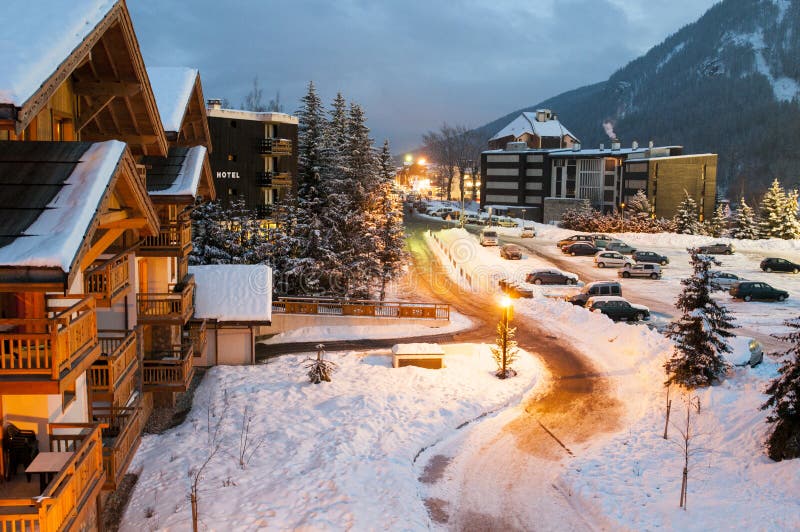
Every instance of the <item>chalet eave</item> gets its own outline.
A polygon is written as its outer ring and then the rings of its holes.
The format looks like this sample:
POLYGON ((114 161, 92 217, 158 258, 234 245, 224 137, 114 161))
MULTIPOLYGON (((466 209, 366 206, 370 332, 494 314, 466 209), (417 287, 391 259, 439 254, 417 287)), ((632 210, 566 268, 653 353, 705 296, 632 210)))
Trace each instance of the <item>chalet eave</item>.
POLYGON ((25 266, 0 266, 0 292, 18 292, 23 291, 40 292, 66 291, 68 284, 68 275, 60 268, 56 267, 48 268, 25 266))

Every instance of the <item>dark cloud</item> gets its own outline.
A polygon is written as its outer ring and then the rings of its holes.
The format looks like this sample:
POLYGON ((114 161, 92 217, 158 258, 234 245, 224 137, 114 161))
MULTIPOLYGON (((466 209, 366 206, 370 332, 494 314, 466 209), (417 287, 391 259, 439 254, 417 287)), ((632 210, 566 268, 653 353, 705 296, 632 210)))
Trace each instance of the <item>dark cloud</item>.
POLYGON ((206 97, 225 97, 238 105, 256 75, 269 98, 279 89, 287 111, 293 113, 308 81, 313 79, 327 101, 338 91, 365 106, 375 138, 388 138, 398 150, 417 145, 421 133, 446 122, 476 126, 569 89, 601 80, 684 25, 698 18, 716 0, 663 0, 645 3, 622 0, 506 0, 480 1, 408 0, 402 1, 328 0, 194 0, 188 3, 162 0, 132 0, 129 5, 145 59, 149 65, 185 65, 200 68, 206 97))

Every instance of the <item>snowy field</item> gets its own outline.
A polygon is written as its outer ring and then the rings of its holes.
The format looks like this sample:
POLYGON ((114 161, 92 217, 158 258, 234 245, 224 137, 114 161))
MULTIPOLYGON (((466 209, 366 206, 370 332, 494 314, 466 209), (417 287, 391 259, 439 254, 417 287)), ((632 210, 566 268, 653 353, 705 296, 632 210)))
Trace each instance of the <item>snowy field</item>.
MULTIPOLYGON (((517 320, 534 319, 549 326, 554 334, 575 345, 613 380, 619 399, 626 405, 625 430, 592 442, 565 463, 553 482, 570 497, 571 505, 579 508, 596 523, 611 523, 611 528, 700 530, 719 529, 766 530, 800 529, 800 460, 775 463, 766 457, 762 444, 767 431, 766 414, 758 408, 766 398, 762 393, 768 381, 777 374, 777 360, 768 356, 759 368, 733 368, 721 385, 696 391, 702 409, 695 414, 689 476, 688 511, 678 509, 682 463, 677 438, 686 413, 683 396, 673 391, 673 421, 668 440, 663 439, 666 400, 663 365, 670 352, 670 343, 660 333, 643 325, 614 323, 606 317, 535 292, 535 299, 514 301, 517 320)), ((650 286, 674 286, 677 292, 680 273, 672 275, 672 270, 688 272, 688 266, 677 265, 681 247, 713 239, 670 235, 621 235, 631 245, 661 241, 647 249, 670 251, 673 264, 668 267, 672 280, 650 286)), ((450 229, 453 241, 470 237, 478 248, 470 255, 473 268, 509 269, 509 273, 516 267, 480 248, 474 236, 450 229)), ((764 308, 764 327, 773 331, 782 318, 774 305, 764 303, 747 309, 747 315, 756 314, 750 308, 764 308)), ((556 240, 575 232, 539 225, 537 239, 556 240)), ((771 243, 737 243, 737 249, 767 250, 771 243)), ((734 341, 740 359, 747 346, 747 337, 739 337, 734 341)), ((794 298, 798 294, 793 276, 785 276, 785 282, 794 298)), ((742 268, 756 259, 734 255, 721 260, 740 260, 742 268)), ((791 259, 794 243, 786 244, 786 258, 791 259)), ((456 279, 458 268, 450 268, 451 275, 456 279)), ((658 297, 674 299, 660 291, 658 297)), ((769 280, 784 277, 775 273, 769 280)), ((449 240, 439 232, 439 240, 449 240)), ((464 240, 457 245, 466 249, 464 240)))
POLYGON ((305 356, 283 356, 264 366, 211 368, 196 393, 193 409, 183 424, 160 436, 145 436, 130 469, 141 473, 122 523, 122 530, 188 530, 191 525, 188 497, 191 472, 200 466, 209 454, 209 444, 218 423, 221 450, 208 465, 200 485, 199 506, 201 529, 220 530, 336 530, 351 529, 428 530, 430 518, 419 495, 414 460, 423 449, 454 433, 461 425, 484 414, 516 403, 545 378, 535 357, 522 353, 516 366, 520 375, 503 382, 494 377, 495 364, 487 345, 455 344, 445 346, 445 370, 428 370, 411 367, 392 369, 388 351, 329 354, 327 358, 339 365, 331 383, 309 385, 302 366, 305 356), (252 418, 250 433, 252 459, 243 470, 238 465, 242 419, 246 408, 252 418))

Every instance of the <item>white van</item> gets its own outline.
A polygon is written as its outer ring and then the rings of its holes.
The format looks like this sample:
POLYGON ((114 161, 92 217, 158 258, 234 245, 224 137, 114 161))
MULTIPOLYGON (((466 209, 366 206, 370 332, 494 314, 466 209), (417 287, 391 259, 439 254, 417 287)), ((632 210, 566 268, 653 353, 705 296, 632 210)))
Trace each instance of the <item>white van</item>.
POLYGON ((498 246, 498 235, 496 230, 491 228, 486 228, 481 232, 480 237, 480 244, 483 246, 498 246))

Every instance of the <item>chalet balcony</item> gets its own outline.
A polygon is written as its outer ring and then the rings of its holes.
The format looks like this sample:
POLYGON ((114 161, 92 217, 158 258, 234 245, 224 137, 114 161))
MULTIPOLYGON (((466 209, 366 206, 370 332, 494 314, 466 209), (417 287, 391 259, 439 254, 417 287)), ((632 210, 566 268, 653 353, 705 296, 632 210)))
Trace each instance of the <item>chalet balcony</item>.
POLYGON ((187 275, 183 282, 172 287, 170 291, 163 293, 137 293, 138 322, 144 324, 174 324, 185 325, 194 313, 194 279, 193 275, 187 275))
POLYGON ((256 172, 256 185, 260 187, 288 187, 292 185, 291 174, 287 172, 256 172))
POLYGON ((292 154, 292 141, 287 139, 273 138, 265 138, 259 140, 257 147, 259 154, 269 156, 287 156, 292 154))
POLYGON ((167 350, 151 352, 146 355, 143 364, 142 378, 144 391, 187 391, 194 373, 193 359, 194 355, 193 345, 189 342, 182 345, 173 347, 167 350))
POLYGON ((109 407, 93 410, 93 417, 95 422, 101 423, 106 427, 102 429, 103 444, 103 465, 106 477, 106 481, 103 489, 108 490, 116 489, 126 472, 135 452, 139 445, 143 429, 152 408, 152 396, 148 394, 139 396, 131 405, 123 407, 109 407), (150 403, 147 409, 146 401, 150 403))
POLYGON ((190 322, 188 329, 184 330, 184 343, 191 343, 194 352, 194 356, 201 356, 205 349, 207 341, 207 320, 197 320, 190 322))
POLYGON ((126 403, 135 390, 135 375, 138 367, 137 344, 137 336, 135 331, 124 331, 98 330, 101 355, 89 369, 88 374, 88 384, 92 394, 92 401, 108 403, 114 406, 120 406, 126 403))
POLYGON ((27 482, 24 473, 19 472, 0 486, 0 531, 24 531, 55 532, 65 530, 97 530, 97 498, 105 481, 101 432, 100 426, 96 424, 48 424, 48 435, 51 452, 66 453, 60 455, 59 460, 66 460, 42 490, 39 482, 27 482))
POLYGON ((129 258, 126 254, 97 264, 84 273, 84 292, 97 298, 97 305, 103 307, 109 307, 128 292, 130 288, 129 258))
POLYGON ((57 394, 62 392, 65 383, 70 383, 93 364, 100 352, 96 324, 96 303, 93 297, 66 296, 48 299, 48 318, 14 318, 0 319, 0 393, 36 393, 57 394))
POLYGON ((150 257, 182 257, 186 256, 191 252, 192 240, 192 229, 190 220, 184 220, 176 222, 170 222, 162 223, 160 227, 159 232, 156 236, 143 238, 142 244, 137 252, 137 256, 150 257))

